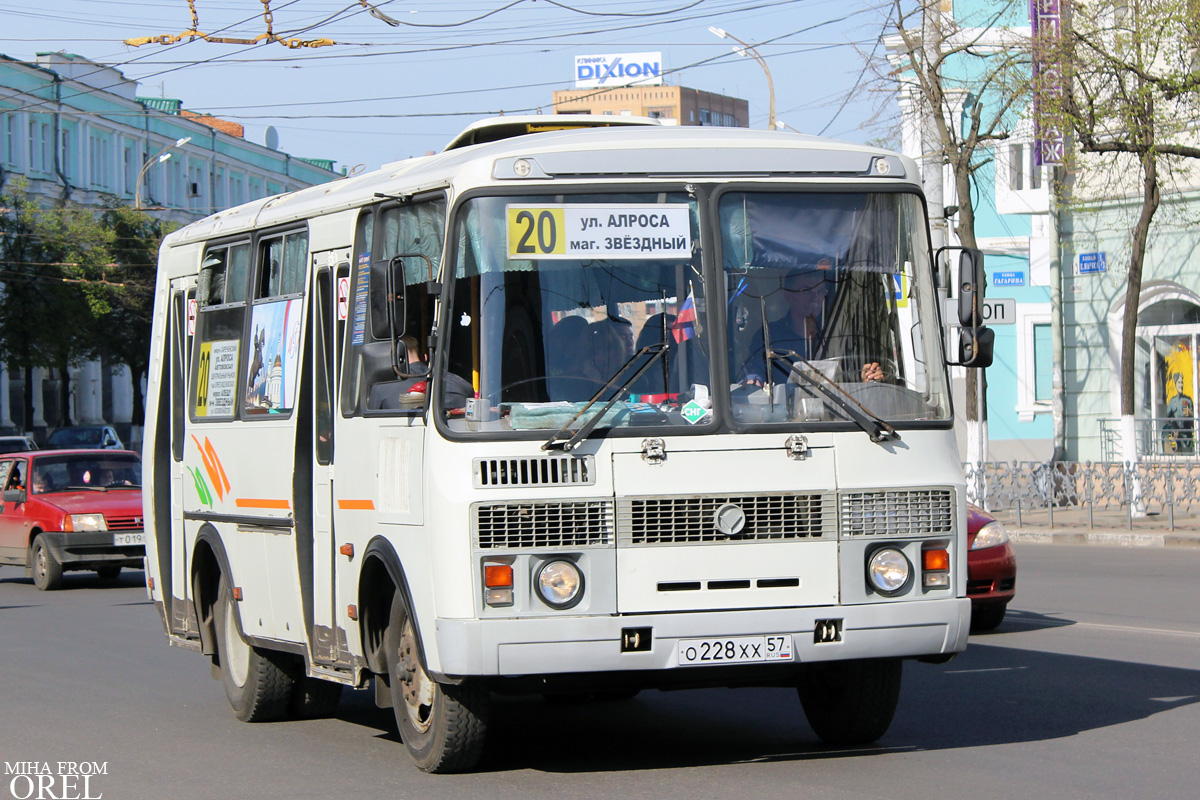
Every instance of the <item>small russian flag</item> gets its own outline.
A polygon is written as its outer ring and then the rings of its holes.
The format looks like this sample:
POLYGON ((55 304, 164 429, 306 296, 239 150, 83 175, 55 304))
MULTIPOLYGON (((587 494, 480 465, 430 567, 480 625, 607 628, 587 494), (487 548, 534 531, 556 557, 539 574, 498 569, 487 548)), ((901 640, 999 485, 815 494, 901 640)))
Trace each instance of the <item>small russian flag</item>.
POLYGON ((680 309, 676 319, 672 326, 672 336, 676 344, 696 337, 696 313, 693 293, 689 289, 689 293, 680 309))

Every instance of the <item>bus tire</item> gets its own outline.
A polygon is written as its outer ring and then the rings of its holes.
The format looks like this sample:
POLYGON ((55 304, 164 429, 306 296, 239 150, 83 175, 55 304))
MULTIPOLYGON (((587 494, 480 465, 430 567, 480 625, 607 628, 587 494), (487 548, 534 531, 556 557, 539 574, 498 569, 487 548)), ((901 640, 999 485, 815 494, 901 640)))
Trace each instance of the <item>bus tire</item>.
POLYGON ((31 548, 31 561, 34 585, 40 590, 45 591, 56 590, 61 587, 63 571, 61 563, 53 556, 40 534, 33 541, 31 548))
POLYGON ((485 688, 468 679, 457 685, 438 684, 430 678, 421 664, 417 639, 402 598, 398 592, 393 599, 385 641, 388 682, 398 729, 406 748, 417 767, 427 773, 443 773, 465 771, 474 767, 481 756, 486 733, 489 695, 485 688))
POLYGON ((222 682, 228 699, 238 719, 245 722, 261 722, 282 719, 287 712, 294 683, 280 664, 285 656, 255 647, 244 640, 239 631, 233 606, 234 600, 226 577, 222 574, 215 608, 218 657, 222 682))
POLYGON ((330 717, 336 713, 342 693, 342 685, 317 678, 301 677, 294 682, 290 700, 290 712, 293 717, 300 719, 322 719, 330 717))
POLYGON ((899 698, 903 662, 899 659, 881 658, 813 663, 806 666, 798 688, 799 697, 806 716, 813 730, 824 743, 838 746, 867 744, 876 741, 885 734, 893 719, 899 698))

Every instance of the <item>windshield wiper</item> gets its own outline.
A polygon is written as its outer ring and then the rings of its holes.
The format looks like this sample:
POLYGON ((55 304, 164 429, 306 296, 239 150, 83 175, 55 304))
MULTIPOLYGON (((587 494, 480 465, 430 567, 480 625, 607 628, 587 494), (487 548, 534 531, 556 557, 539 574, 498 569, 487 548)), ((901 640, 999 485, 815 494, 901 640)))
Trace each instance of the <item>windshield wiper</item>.
MULTIPOLYGON (((770 365, 778 361, 827 398, 835 403, 842 412, 871 438, 873 442, 880 442, 900 439, 899 433, 886 421, 872 412, 846 391, 824 375, 819 369, 793 351, 768 349, 765 354, 770 365), (802 369, 797 364, 803 364, 808 370, 802 369)), ((774 366, 770 366, 768 372, 772 371, 774 366)))
POLYGON ((541 446, 542 450, 560 449, 569 452, 579 445, 599 423, 602 418, 636 381, 645 374, 654 363, 665 355, 668 349, 666 341, 648 345, 639 350, 614 373, 597 393, 541 446), (559 438, 613 387, 618 378, 623 374, 641 357, 651 354, 644 364, 614 390, 609 400, 569 437, 563 439, 559 438))

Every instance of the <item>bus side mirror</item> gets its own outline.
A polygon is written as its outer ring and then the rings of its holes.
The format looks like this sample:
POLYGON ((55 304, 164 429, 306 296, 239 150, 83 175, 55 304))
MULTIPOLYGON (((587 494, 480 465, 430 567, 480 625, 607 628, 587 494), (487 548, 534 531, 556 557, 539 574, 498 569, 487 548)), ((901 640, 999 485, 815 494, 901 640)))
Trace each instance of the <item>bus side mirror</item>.
POLYGON ((959 343, 959 365, 974 368, 985 368, 991 366, 993 361, 994 339, 994 331, 988 327, 978 326, 974 328, 962 327, 959 343))
POLYGON ((960 253, 958 297, 958 315, 960 324, 964 327, 978 327, 982 322, 981 307, 985 291, 986 279, 982 252, 974 249, 965 249, 960 253))

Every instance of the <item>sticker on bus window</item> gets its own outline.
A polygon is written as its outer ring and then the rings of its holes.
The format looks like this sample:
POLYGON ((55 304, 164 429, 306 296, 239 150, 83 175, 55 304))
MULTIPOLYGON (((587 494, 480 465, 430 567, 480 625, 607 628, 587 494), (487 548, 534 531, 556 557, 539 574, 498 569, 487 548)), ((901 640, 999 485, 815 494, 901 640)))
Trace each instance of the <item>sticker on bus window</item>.
POLYGON ((607 259, 690 258, 692 250, 689 204, 579 204, 528 206, 506 205, 508 259, 549 259, 572 260, 602 258, 607 259))
POLYGON ((196 415, 200 417, 229 417, 234 414, 236 397, 239 339, 204 342, 200 345, 199 368, 197 382, 196 415))
POLYGON ((300 354, 300 313, 302 306, 300 300, 288 300, 254 305, 251 326, 252 336, 247 355, 246 410, 251 413, 259 412, 280 413, 290 411, 294 404, 297 391, 296 381, 300 354))

